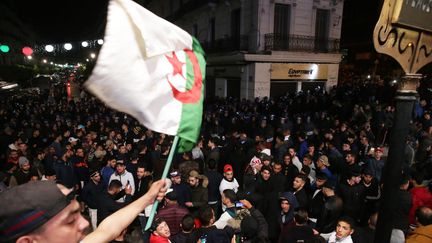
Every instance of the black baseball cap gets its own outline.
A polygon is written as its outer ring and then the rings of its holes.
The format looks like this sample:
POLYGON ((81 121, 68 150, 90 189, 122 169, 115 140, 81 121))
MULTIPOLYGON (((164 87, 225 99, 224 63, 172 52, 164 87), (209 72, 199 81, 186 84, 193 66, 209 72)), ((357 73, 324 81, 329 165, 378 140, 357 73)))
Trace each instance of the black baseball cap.
POLYGON ((74 193, 72 192, 65 196, 53 181, 32 181, 25 184, 10 188, 0 194, 0 242, 7 242, 32 232, 37 229, 56 215, 62 210, 69 205, 74 198, 74 193))

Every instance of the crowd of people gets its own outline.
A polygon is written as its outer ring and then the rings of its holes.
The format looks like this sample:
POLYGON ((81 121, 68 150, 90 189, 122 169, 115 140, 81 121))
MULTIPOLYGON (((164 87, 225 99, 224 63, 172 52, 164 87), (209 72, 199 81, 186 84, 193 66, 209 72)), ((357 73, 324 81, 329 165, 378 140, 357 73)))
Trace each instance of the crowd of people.
MULTIPOLYGON (((387 87, 355 86, 346 84, 329 92, 302 92, 275 98, 257 98, 253 100, 230 98, 209 98, 205 102, 201 136, 192 151, 176 154, 170 173, 171 184, 149 231, 143 230, 148 218, 151 205, 137 215, 135 225, 140 228, 144 242, 156 243, 161 242, 299 242, 373 242, 382 191, 383 174, 387 161, 385 156, 394 119, 395 108, 388 95, 395 91, 387 87)), ((172 144, 172 137, 147 129, 130 116, 110 109, 83 91, 77 99, 68 99, 63 87, 53 87, 47 94, 9 97, 0 101, 0 121, 3 126, 0 132, 0 199, 3 192, 31 181, 53 181, 75 191, 82 212, 88 215, 93 231, 113 213, 143 197, 154 182, 160 178, 172 144)), ((406 141, 403 172, 398 179, 400 187, 392 211, 392 242, 432 242, 432 136, 431 101, 420 98, 414 109, 408 138, 398 138, 406 141)), ((124 229, 113 242, 124 242, 129 230, 124 229)))

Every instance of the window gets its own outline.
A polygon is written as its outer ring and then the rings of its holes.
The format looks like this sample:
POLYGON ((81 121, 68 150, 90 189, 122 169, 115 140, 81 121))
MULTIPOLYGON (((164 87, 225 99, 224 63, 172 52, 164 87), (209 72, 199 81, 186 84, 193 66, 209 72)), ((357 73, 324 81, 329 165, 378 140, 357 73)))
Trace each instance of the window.
POLYGON ((286 49, 288 48, 290 29, 291 7, 290 5, 282 4, 275 4, 274 19, 274 47, 278 49, 286 49))
POLYGON ((330 12, 329 10, 321 9, 317 9, 316 15, 315 32, 315 50, 318 51, 325 52, 328 50, 327 43, 328 45, 329 29, 330 12))
POLYGON ((234 48, 237 49, 240 47, 240 27, 241 15, 240 9, 236 9, 231 12, 231 37, 232 43, 234 48))
POLYGON ((215 39, 215 18, 211 18, 209 21, 208 35, 208 39, 209 47, 214 47, 215 39))

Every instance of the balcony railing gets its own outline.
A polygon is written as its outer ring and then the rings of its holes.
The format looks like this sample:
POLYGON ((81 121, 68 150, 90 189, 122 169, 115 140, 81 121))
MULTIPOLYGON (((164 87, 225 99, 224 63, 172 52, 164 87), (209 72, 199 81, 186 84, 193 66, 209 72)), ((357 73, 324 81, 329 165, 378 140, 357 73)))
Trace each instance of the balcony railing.
POLYGON ((222 52, 239 51, 247 51, 249 46, 248 40, 249 42, 249 40, 247 35, 242 35, 238 37, 229 37, 218 39, 214 41, 207 41, 201 42, 202 46, 204 49, 206 53, 222 52))
POLYGON ((338 53, 340 49, 340 40, 328 38, 329 39, 319 39, 312 36, 290 35, 280 35, 271 33, 269 34, 265 34, 265 50, 270 51, 292 51, 313 52, 338 53))

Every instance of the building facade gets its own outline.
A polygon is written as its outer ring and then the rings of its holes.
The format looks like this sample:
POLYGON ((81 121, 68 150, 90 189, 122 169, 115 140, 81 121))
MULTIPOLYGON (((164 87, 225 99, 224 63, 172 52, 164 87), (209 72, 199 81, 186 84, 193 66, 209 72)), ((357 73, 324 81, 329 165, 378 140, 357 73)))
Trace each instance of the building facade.
POLYGON ((207 62, 206 91, 206 96, 235 97, 249 99, 268 96, 275 97, 291 92, 321 88, 327 90, 338 83, 338 72, 341 55, 339 49, 339 42, 341 33, 343 6, 343 0, 170 0, 168 1, 148 1, 145 6, 156 14, 181 27, 199 40, 207 54, 206 58, 207 62))

